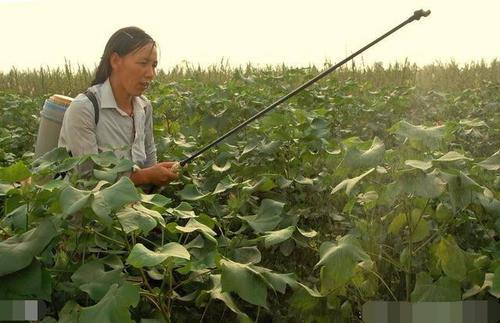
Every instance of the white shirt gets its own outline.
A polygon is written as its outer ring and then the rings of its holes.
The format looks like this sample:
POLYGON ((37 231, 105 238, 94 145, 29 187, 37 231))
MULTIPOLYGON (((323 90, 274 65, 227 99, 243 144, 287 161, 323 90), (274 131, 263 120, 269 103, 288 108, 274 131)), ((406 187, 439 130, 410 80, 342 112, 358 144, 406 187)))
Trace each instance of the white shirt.
POLYGON ((90 100, 83 94, 79 94, 72 102, 65 112, 59 138, 58 146, 67 148, 74 156, 89 154, 94 154, 105 151, 112 151, 120 158, 125 158, 132 161, 141 168, 152 166, 157 162, 156 150, 153 137, 152 108, 150 101, 143 96, 133 98, 133 118, 117 106, 108 78, 104 83, 95 85, 89 88, 95 95, 99 104, 99 120, 96 127, 94 108, 90 100))

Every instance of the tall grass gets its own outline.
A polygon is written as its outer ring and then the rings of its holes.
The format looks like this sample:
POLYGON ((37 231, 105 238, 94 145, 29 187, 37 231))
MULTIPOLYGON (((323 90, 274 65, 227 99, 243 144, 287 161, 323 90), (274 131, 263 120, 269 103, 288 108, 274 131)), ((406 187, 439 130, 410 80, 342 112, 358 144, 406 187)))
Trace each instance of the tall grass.
MULTIPOLYGON (((483 61, 470 63, 460 66, 453 61, 446 63, 437 63, 420 67, 407 61, 386 66, 377 63, 369 66, 352 62, 338 70, 330 76, 341 82, 348 80, 369 84, 375 88, 379 88, 403 86, 414 86, 423 91, 433 90, 438 91, 461 91, 468 88, 479 88, 486 82, 500 84, 500 61, 495 59, 489 63, 483 61)), ((95 71, 84 66, 73 67, 70 62, 66 62, 64 68, 41 67, 37 69, 20 70, 13 68, 7 73, 0 72, 0 91, 9 91, 30 96, 47 95, 55 93, 73 96, 87 88, 93 77, 95 71)), ((276 76, 283 75, 293 70, 300 70, 306 76, 313 76, 332 64, 326 61, 323 67, 311 66, 300 68, 283 65, 269 66, 255 66, 249 63, 245 66, 233 67, 223 60, 221 62, 205 68, 187 63, 180 64, 166 71, 160 69, 157 80, 165 82, 171 82, 189 78, 202 82, 222 84, 236 76, 242 76, 246 77, 272 74, 276 76)))

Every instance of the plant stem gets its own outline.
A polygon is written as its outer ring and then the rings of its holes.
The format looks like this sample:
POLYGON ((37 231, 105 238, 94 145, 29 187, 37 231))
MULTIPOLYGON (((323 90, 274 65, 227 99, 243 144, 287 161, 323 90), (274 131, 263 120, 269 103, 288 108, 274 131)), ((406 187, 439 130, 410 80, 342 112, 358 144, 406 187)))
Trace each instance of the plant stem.
POLYGON ((139 270, 144 284, 150 292, 154 294, 153 291, 152 287, 151 287, 147 278, 145 274, 143 269, 141 267, 139 270))
POLYGON ((202 323, 208 309, 212 299, 210 298, 205 308, 201 318, 200 321, 200 323, 202 323))
POLYGON ((219 320, 219 322, 222 322, 222 320, 225 314, 227 307, 224 307, 223 311, 222 312, 221 316, 219 320))
POLYGON ((152 294, 144 292, 139 292, 142 294, 159 310, 164 318, 167 322, 171 322, 169 317, 162 306, 155 300, 155 296, 152 295, 152 294))
POLYGON ((119 245, 123 247, 127 246, 126 245, 125 243, 119 241, 107 236, 108 235, 105 235, 95 230, 93 230, 94 233, 119 245))
POLYGON ((388 285, 384 280, 376 271, 370 270, 369 271, 369 272, 375 275, 383 284, 387 289, 391 295, 393 297, 394 301, 398 301, 397 297, 394 294, 388 285))
POLYGON ((152 245, 156 248, 160 247, 155 243, 146 238, 139 235, 137 237, 140 239, 145 241, 146 242, 147 242, 152 245))
POLYGON ((167 309, 169 314, 171 313, 172 299, 173 292, 172 285, 173 284, 172 282, 173 278, 172 265, 173 264, 169 263, 167 269, 169 276, 169 291, 168 298, 167 309))
POLYGON ((401 265, 396 262, 396 261, 392 259, 387 255, 383 255, 384 251, 382 250, 380 254, 367 251, 367 254, 371 256, 379 257, 384 260, 391 264, 391 265, 395 267, 399 270, 403 270, 402 269, 401 265))
POLYGON ((412 249, 413 247, 412 242, 412 238, 413 228, 411 220, 411 210, 408 209, 408 206, 405 202, 406 210, 406 217, 408 225, 408 255, 409 253, 408 261, 408 265, 406 273, 406 301, 408 301, 409 303, 410 297, 411 282, 412 266, 412 249))
POLYGON ((186 280, 179 283, 172 288, 172 290, 174 290, 181 286, 190 282, 197 278, 206 274, 208 274, 216 270, 217 269, 210 269, 209 271, 201 273, 197 275, 193 276, 186 280))
POLYGON ((83 250, 82 261, 82 265, 85 264, 85 260, 87 244, 87 232, 85 231, 84 230, 85 238, 83 245, 83 250))
MULTIPOLYGON (((162 315, 167 322, 171 322, 169 313, 165 311, 164 307, 162 305, 162 300, 159 294, 156 297, 158 303, 154 302, 154 303, 160 310, 162 314, 162 315)), ((140 267, 139 271, 142 277, 143 281, 144 284, 151 293, 151 294, 155 295, 144 272, 145 271, 141 268, 140 267)), ((122 225, 119 221, 117 221, 120 226, 121 230, 121 232, 124 236, 129 254, 130 254, 131 250, 132 249, 128 240, 127 234, 124 229, 122 225)), ((135 239, 133 235, 132 236, 133 241, 134 239, 134 245, 135 243, 135 239)), ((148 299, 150 299, 151 300, 152 299, 148 297, 148 299)))

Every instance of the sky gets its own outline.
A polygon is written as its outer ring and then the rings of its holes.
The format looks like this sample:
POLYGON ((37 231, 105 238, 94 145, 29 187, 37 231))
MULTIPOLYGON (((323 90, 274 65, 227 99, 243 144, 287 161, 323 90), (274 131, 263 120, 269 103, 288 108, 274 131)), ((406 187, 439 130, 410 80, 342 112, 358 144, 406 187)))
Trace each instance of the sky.
POLYGON ((370 65, 378 61, 385 65, 406 60, 419 65, 454 61, 459 64, 500 59, 500 18, 500 0, 476 0, 472 1, 450 0, 299 0, 134 0, 0 0, 0 33, 1 37, 0 72, 5 72, 14 67, 21 69, 64 66, 66 60, 74 66, 83 65, 92 68, 96 66, 108 39, 119 28, 133 25, 142 28, 156 40, 160 49, 159 67, 165 69, 184 64, 206 67, 223 61, 232 66, 244 66, 248 63, 257 66, 284 64, 291 66, 322 66, 326 62, 336 63, 408 18, 418 9, 432 10, 429 17, 413 22, 365 52, 356 59, 356 63, 370 65))

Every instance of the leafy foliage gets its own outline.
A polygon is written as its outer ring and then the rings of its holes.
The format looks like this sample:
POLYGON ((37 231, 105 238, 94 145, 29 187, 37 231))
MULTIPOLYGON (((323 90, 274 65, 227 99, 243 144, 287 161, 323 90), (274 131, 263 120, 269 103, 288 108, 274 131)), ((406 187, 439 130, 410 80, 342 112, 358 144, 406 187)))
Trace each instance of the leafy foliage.
MULTIPOLYGON (((34 161, 30 161, 30 143, 16 140, 15 133, 33 133, 32 116, 41 100, 0 93, 3 110, 23 109, 18 121, 9 113, 3 120, 10 132, 2 132, 0 179, 0 272, 1 298, 18 299, 33 297, 50 301, 49 316, 60 321, 124 322, 137 320, 218 322, 225 319, 321 322, 359 322, 360 305, 367 300, 449 301, 471 298, 499 298, 500 256, 500 181, 498 173, 498 85, 492 83, 457 93, 423 92, 414 87, 378 88, 351 80, 340 83, 332 78, 306 91, 187 165, 179 180, 149 195, 122 175, 133 167, 129 162, 117 159, 112 152, 73 158, 59 148, 34 161), (81 179, 74 169, 91 159, 96 166, 91 177, 81 179), (65 179, 55 175, 68 171, 65 179)), ((216 138, 313 74, 311 70, 292 69, 283 75, 264 70, 255 74, 238 72, 222 84, 186 78, 175 82, 155 84, 149 94, 155 107, 155 138, 161 160, 179 160, 216 138)))

